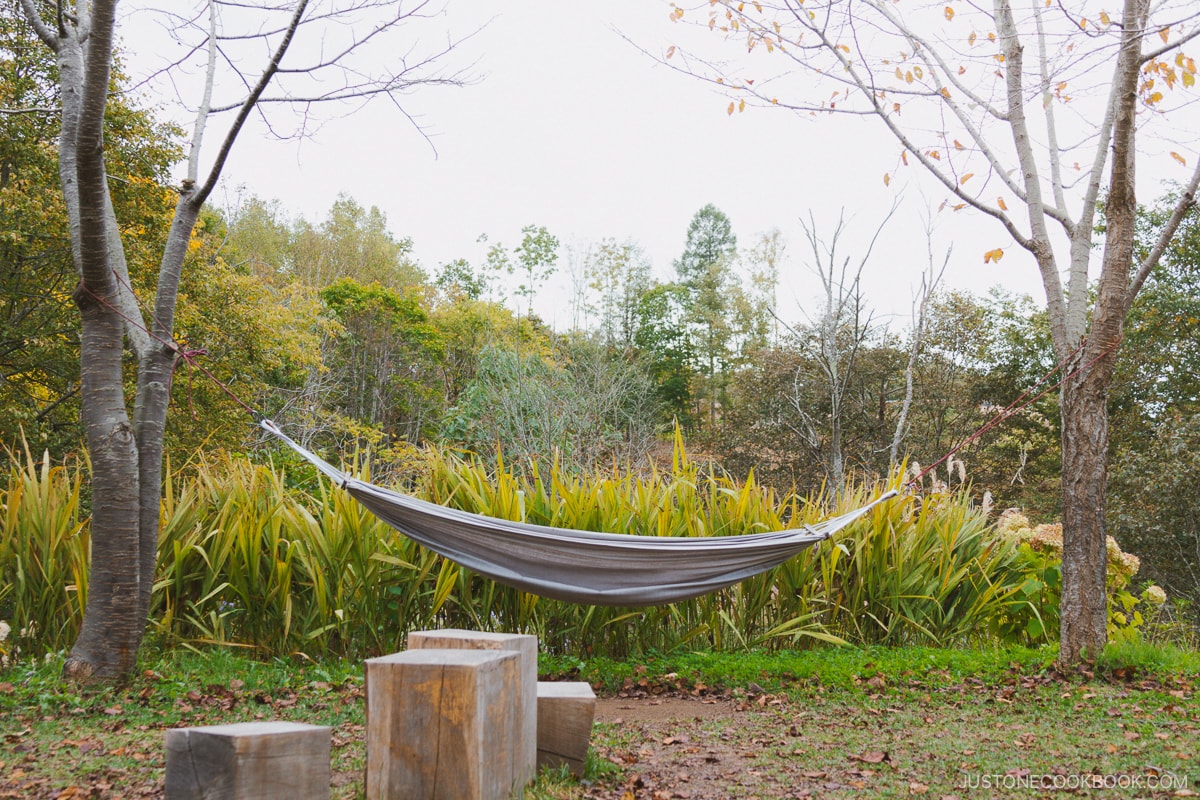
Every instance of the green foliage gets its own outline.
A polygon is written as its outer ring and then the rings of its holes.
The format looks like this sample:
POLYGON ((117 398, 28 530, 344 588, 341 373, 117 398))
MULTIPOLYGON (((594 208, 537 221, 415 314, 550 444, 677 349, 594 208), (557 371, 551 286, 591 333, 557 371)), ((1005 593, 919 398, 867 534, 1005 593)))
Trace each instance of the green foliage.
MULTIPOLYGON (((1017 547, 1018 556, 1013 572, 1021 576, 1017 602, 1012 605, 1006 615, 998 620, 997 632, 1004 642, 1048 643, 1057 641, 1059 634, 1059 603, 1061 596, 1062 525, 1058 524, 1031 525, 1027 518, 1016 512, 1006 512, 996 527, 1001 538, 1017 547)), ((1158 617, 1167 597, 1160 587, 1151 585, 1137 594, 1131 585, 1132 578, 1140 569, 1140 558, 1122 550, 1113 537, 1107 539, 1106 587, 1108 598, 1108 641, 1116 643, 1139 640, 1147 622, 1158 617)))
POLYGON ((5 485, 0 485, 0 619, 12 626, 3 649, 19 655, 66 648, 75 640, 86 601, 88 583, 89 535, 86 514, 81 505, 82 467, 53 466, 47 454, 37 461, 27 448, 21 457, 10 454, 5 485))
POLYGON ((640 363, 631 361, 590 338, 572 337, 556 341, 549 357, 489 347, 481 351, 474 378, 458 396, 456 404, 447 413, 440 432, 444 441, 465 448, 489 461, 502 454, 520 464, 536 461, 546 464, 557 460, 573 469, 589 469, 598 463, 636 463, 654 443, 655 407, 652 386, 640 363))
POLYGON ((367 425, 378 425, 386 436, 419 442, 435 430, 442 413, 442 399, 437 380, 443 347, 440 334, 431 322, 420 297, 411 291, 404 294, 376 283, 365 285, 351 278, 343 278, 321 289, 321 297, 342 325, 342 332, 334 341, 334 350, 329 361, 336 384, 334 406, 338 412, 367 425))

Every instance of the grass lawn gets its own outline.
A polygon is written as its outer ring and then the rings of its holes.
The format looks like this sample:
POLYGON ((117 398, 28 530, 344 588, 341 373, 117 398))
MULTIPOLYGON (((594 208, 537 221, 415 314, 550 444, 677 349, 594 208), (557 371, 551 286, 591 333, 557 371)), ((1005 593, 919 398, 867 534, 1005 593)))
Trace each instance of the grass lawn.
MULTIPOLYGON (((1094 673, 1063 676, 1052 670, 1053 653, 1032 650, 974 651, 829 649, 781 654, 683 654, 626 662, 543 658, 544 676, 591 681, 602 699, 587 776, 583 783, 547 773, 526 796, 530 798, 611 798, 649 800, 712 798, 1061 796, 1184 797, 1200 794, 1200 704, 1193 693, 1200 655, 1147 648, 1110 655, 1094 673)), ((178 650, 147 660, 143 674, 122 689, 76 693, 57 680, 58 665, 19 666, 0 673, 0 798, 161 798, 166 728, 261 719, 305 721, 333 727, 333 797, 361 797, 364 739, 361 664, 260 662, 224 650, 197 654, 178 650)))

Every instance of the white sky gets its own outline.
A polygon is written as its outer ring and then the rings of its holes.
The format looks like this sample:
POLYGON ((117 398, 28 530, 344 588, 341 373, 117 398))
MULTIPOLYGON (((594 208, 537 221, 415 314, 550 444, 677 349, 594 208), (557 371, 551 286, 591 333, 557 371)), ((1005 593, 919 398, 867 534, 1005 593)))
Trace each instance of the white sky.
MULTIPOLYGON (((478 235, 515 246, 524 225, 544 225, 566 245, 585 246, 602 238, 633 239, 646 249, 660 278, 670 279, 672 260, 681 253, 689 219, 705 203, 713 203, 731 218, 742 249, 751 248, 760 233, 779 226, 789 246, 779 304, 785 319, 800 319, 814 284, 798 219, 812 212, 825 229, 833 226, 842 207, 851 221, 843 252, 856 256, 856 244, 869 237, 899 191, 904 199, 864 277, 869 304, 902 325, 927 259, 922 220, 945 196, 910 168, 907 187, 900 179, 885 188, 881 176, 893 169, 898 149, 873 120, 837 118, 799 119, 782 110, 748 108, 743 114, 726 115, 727 99, 700 83, 660 66, 615 33, 617 28, 651 52, 662 52, 681 32, 668 20, 668 6, 652 0, 522 0, 503 3, 454 0, 446 24, 456 36, 488 24, 458 52, 463 62, 474 60, 483 79, 469 88, 424 88, 405 105, 431 132, 437 155, 396 110, 383 102, 326 125, 315 138, 301 143, 269 140, 254 130, 241 138, 225 171, 225 193, 240 185, 263 198, 279 198, 287 210, 319 221, 340 191, 386 212, 393 233, 413 238, 417 258, 430 273, 440 264, 462 256, 478 266, 485 252, 478 235)), ((955 255, 945 285, 981 292, 996 284, 1043 299, 1034 264, 995 223, 968 211, 935 214, 937 254, 953 243, 955 255), (984 265, 983 252, 1005 246, 1008 254, 1000 264, 984 265)), ((560 330, 570 325, 564 246, 558 275, 535 302, 535 309, 560 330)), ((1141 190, 1144 202, 1160 193, 1153 187, 1141 190)))

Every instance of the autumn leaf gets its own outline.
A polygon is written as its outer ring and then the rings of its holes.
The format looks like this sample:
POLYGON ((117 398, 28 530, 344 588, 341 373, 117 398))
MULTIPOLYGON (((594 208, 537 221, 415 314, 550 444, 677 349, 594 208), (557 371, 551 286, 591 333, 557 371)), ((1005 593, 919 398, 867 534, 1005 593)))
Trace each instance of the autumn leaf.
POLYGON ((973 173, 965 173, 960 179, 960 185, 964 184, 973 177, 973 173))
POLYGON ((671 45, 666 52, 666 58, 669 59, 672 57, 676 49, 675 45, 671 45))
POLYGON ((1177 152, 1171 151, 1170 156, 1177 161, 1182 165, 1186 166, 1186 159, 1177 152))
POLYGON ((1161 29, 1159 32, 1160 37, 1164 43, 1168 43, 1169 39, 1170 26, 1161 29))
POLYGON ((946 6, 944 10, 944 15, 947 21, 951 21, 955 14, 954 10, 950 6, 946 6))
POLYGON ((732 100, 727 107, 727 115, 733 115, 735 108, 735 104, 732 100))
POLYGON ((959 140, 955 139, 953 142, 955 149, 960 151, 965 148, 959 140))
POLYGON ((909 165, 908 164, 907 151, 902 151, 901 156, 902 161, 905 166, 909 165))
POLYGON ((1156 91, 1151 94, 1147 99, 1147 104, 1155 104, 1159 102, 1163 99, 1163 93, 1156 91))
POLYGON ((989 251, 984 254, 984 260, 985 264, 994 262, 997 263, 1004 257, 1004 250, 1001 248, 997 248, 989 251))
POLYGON ((745 99, 740 99, 738 105, 738 109, 739 113, 744 111, 745 105, 745 99))
POLYGON ((883 178, 883 181, 885 185, 886 186, 890 185, 890 174, 886 173, 885 174, 883 178))
POLYGON ((977 35, 973 30, 969 35, 967 40, 969 45, 973 45, 977 39, 977 35))
POLYGON ((1007 206, 1002 196, 997 199, 997 204, 999 208, 1003 211, 1008 211, 1007 206))

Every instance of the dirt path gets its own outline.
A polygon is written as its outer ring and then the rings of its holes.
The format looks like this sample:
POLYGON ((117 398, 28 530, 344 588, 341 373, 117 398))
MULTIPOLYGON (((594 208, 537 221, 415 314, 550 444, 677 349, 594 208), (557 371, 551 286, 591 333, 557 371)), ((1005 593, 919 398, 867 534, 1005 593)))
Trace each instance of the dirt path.
POLYGON ((598 755, 622 766, 629 776, 620 787, 590 787, 586 797, 626 800, 725 800, 733 798, 808 798, 836 788, 852 788, 836 782, 830 783, 826 774, 806 769, 797 744, 798 731, 792 710, 784 700, 763 694, 756 699, 665 697, 600 698, 597 708, 597 724, 612 726, 611 746, 600 748, 598 755))

